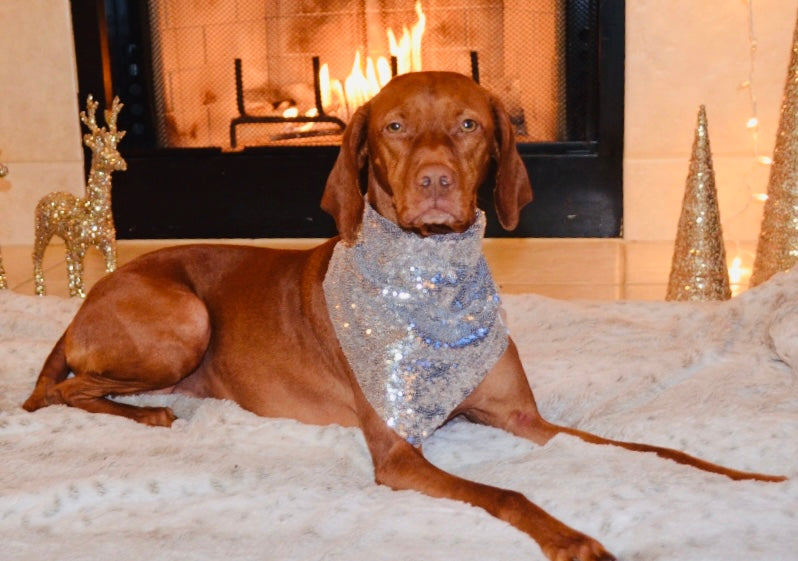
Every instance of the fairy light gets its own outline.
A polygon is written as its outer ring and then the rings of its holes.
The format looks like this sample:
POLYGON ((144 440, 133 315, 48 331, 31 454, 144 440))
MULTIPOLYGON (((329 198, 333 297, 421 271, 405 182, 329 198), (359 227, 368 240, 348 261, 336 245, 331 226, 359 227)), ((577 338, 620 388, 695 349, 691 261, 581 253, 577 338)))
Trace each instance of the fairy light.
MULTIPOLYGON (((748 79, 741 83, 740 87, 747 90, 750 104, 750 114, 745 127, 751 131, 753 159, 756 164, 765 165, 772 165, 772 158, 759 154, 759 123, 756 93, 754 87, 755 63, 758 44, 758 40, 755 32, 753 8, 753 0, 746 0, 749 47, 748 79)), ((754 193, 748 180, 746 184, 751 195, 752 200, 760 202, 767 200, 767 195, 763 193, 754 193)), ((746 205, 738 215, 746 210, 746 205)))
MULTIPOLYGON (((755 80, 756 58, 758 47, 758 41, 755 30, 754 19, 753 0, 745 0, 747 15, 747 32, 749 44, 748 78, 738 86, 747 91, 749 104, 749 115, 744 125, 751 135, 752 165, 745 174, 744 183, 749 195, 741 209, 728 220, 732 221, 745 214, 752 204, 762 204, 768 199, 767 194, 759 189, 752 186, 752 176, 757 167, 762 165, 767 166, 772 165, 772 158, 760 153, 759 138, 760 121, 758 115, 758 102, 754 85, 755 80)), ((752 271, 750 267, 744 267, 741 255, 747 252, 741 250, 739 239, 736 243, 736 254, 728 268, 729 277, 733 297, 741 292, 747 285, 752 271)))

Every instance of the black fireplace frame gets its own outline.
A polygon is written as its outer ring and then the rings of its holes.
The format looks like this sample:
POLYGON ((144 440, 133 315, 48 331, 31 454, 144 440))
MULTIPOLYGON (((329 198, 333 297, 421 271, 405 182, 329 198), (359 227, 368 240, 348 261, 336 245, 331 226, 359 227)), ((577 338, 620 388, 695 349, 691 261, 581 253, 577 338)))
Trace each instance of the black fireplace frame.
MULTIPOLYGON (((146 3, 138 0, 71 0, 78 78, 78 107, 82 107, 90 92, 106 107, 115 94, 126 104, 118 120, 119 128, 129 131, 120 146, 129 168, 113 176, 113 210, 119 239, 327 237, 336 233, 333 220, 318 208, 326 177, 340 149, 332 146, 249 147, 237 152, 225 152, 217 148, 158 148, 156 142, 146 3)), ((488 236, 501 237, 618 237, 622 234, 623 202, 622 164, 623 150, 625 0, 567 0, 566 25, 566 67, 567 141, 518 144, 519 151, 532 181, 536 199, 524 209, 519 227, 513 232, 502 231, 493 215, 490 183, 480 191, 480 204, 489 214, 488 236)))

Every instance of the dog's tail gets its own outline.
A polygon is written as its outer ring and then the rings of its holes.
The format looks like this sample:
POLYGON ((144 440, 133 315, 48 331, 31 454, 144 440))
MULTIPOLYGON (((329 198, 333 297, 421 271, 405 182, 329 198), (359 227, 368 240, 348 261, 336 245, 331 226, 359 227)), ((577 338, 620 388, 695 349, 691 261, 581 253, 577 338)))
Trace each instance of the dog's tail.
POLYGON ((575 436, 589 443, 618 446, 633 451, 654 453, 661 457, 666 458, 681 464, 689 465, 702 470, 726 476, 733 480, 753 480, 771 482, 780 482, 788 479, 784 476, 740 471, 728 468, 709 462, 700 459, 680 451, 668 448, 645 444, 621 441, 604 438, 584 431, 567 427, 556 425, 559 431, 575 436))
POLYGON ((46 359, 35 385, 33 392, 23 405, 23 408, 28 411, 34 411, 38 409, 55 403, 49 390, 54 386, 67 378, 70 370, 66 360, 65 347, 66 331, 59 339, 46 359))

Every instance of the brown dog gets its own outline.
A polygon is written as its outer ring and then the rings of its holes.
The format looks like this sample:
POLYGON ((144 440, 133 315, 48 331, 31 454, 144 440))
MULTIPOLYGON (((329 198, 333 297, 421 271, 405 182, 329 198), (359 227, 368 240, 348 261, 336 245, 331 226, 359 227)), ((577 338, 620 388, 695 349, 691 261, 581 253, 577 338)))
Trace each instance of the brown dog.
MULTIPOLYGON (((435 497, 453 498, 479 506, 532 536, 551 560, 605 560, 613 558, 599 542, 566 526, 518 493, 464 480, 433 467, 394 425, 398 419, 382 414, 364 389, 372 378, 361 378, 353 365, 370 357, 346 354, 342 347, 350 323, 339 318, 344 311, 327 296, 347 293, 353 285, 346 265, 338 265, 333 254, 370 244, 375 227, 390 236, 376 244, 375 260, 395 273, 405 258, 387 240, 396 235, 409 244, 468 238, 480 216, 476 208, 477 191, 494 161, 496 168, 495 206, 503 228, 515 228, 521 207, 532 199, 527 175, 517 152, 509 120, 498 101, 468 78, 452 73, 419 73, 399 76, 356 113, 344 135, 340 154, 327 184, 321 206, 334 216, 341 236, 309 251, 284 251, 247 247, 196 245, 162 250, 140 257, 98 282, 46 361, 32 394, 23 406, 30 411, 52 404, 65 404, 96 412, 121 415, 150 425, 169 426, 176 418, 169 409, 137 407, 112 401, 107 396, 161 390, 232 400, 262 416, 293 418, 306 423, 361 427, 372 456, 376 482, 398 489, 414 489, 435 497), (363 167, 368 166, 367 209, 357 181, 363 167), (325 276, 335 268, 347 273, 325 285, 325 276)), ((475 353, 489 333, 497 333, 498 352, 475 388, 458 389, 465 398, 442 395, 438 371, 419 374, 419 378, 432 380, 428 390, 396 389, 385 403, 404 400, 419 409, 401 409, 400 415, 436 420, 429 397, 447 397, 454 405, 442 413, 441 422, 461 415, 543 444, 561 431, 593 442, 649 452, 736 479, 781 480, 777 477, 729 470, 670 449, 612 441, 550 423, 541 418, 514 344, 504 335, 493 313, 491 327, 439 345, 448 352, 458 346, 475 353)), ((471 281, 423 277, 419 272, 416 295, 386 288, 380 293, 391 310, 414 298, 421 303, 437 290, 471 281)), ((368 376, 382 376, 381 369, 403 353, 393 348, 390 355, 371 356, 376 367, 368 376)), ((389 321, 368 317, 375 324, 362 333, 381 336, 392 329, 389 321)), ((422 344, 420 335, 401 344, 422 344)), ((431 361, 414 361, 411 369, 431 361)), ((455 308, 463 307, 460 291, 455 308)), ((407 331, 418 328, 413 319, 407 331)))

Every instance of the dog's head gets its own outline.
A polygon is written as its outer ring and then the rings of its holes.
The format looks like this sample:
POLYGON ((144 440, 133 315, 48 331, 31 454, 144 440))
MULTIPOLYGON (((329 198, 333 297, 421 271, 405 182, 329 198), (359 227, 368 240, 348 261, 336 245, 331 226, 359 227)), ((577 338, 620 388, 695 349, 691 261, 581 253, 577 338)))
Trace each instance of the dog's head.
POLYGON ((532 192, 526 170, 517 152, 512 126, 500 101, 465 75, 448 72, 419 72, 397 76, 366 104, 356 111, 344 133, 340 153, 328 179, 322 200, 322 208, 334 217, 339 232, 344 241, 351 243, 356 237, 362 216, 364 201, 359 182, 361 169, 368 165, 367 199, 378 212, 404 229, 424 235, 465 231, 475 220, 477 193, 495 161, 496 177, 494 198, 499 221, 505 229, 512 230, 518 225, 520 209, 532 199, 532 192))

